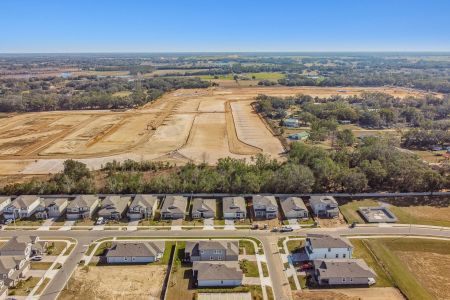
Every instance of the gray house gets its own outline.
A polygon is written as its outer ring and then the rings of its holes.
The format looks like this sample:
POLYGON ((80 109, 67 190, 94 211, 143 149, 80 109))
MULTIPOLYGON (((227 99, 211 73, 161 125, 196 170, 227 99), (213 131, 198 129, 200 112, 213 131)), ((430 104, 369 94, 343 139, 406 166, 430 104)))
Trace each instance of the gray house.
POLYGON ((255 218, 258 218, 273 219, 278 217, 278 208, 276 200, 274 196, 266 196, 256 195, 254 196, 253 197, 253 207, 255 218))
POLYGON ((243 278, 243 273, 239 266, 238 261, 226 261, 222 262, 193 262, 193 275, 196 281, 198 287, 228 287, 241 286, 243 278))
POLYGON ((331 285, 368 285, 374 283, 376 275, 374 271, 368 267, 364 260, 360 259, 329 259, 325 260, 313 260, 314 268, 314 273, 317 283, 322 286, 331 285))
POLYGON ((182 219, 186 216, 187 199, 186 197, 174 195, 169 195, 165 197, 162 208, 161 209, 161 218, 164 219, 182 219))
POLYGON ((125 214, 129 203, 132 197, 123 197, 116 195, 112 196, 108 196, 102 201, 101 206, 99 213, 98 212, 99 217, 102 217, 106 219, 116 220, 120 220, 125 214))
POLYGON ((111 248, 107 252, 105 256, 107 263, 113 264, 116 263, 146 263, 158 261, 162 257, 164 253, 165 247, 165 242, 161 241, 155 242, 113 242, 111 248))
POLYGON ((194 200, 193 198, 192 213, 192 219, 209 218, 214 218, 216 213, 216 201, 215 199, 211 199, 195 198, 194 200))
POLYGON ((92 218, 93 214, 97 209, 100 201, 98 197, 94 195, 78 195, 74 200, 70 201, 67 207, 67 211, 66 215, 68 220, 84 219, 88 218, 92 218))
POLYGON ((0 256, 0 277, 5 287, 15 287, 20 280, 25 278, 25 273, 30 269, 30 263, 26 257, 22 255, 23 256, 0 256))
POLYGON ((152 195, 148 195, 138 194, 134 198, 129 208, 127 215, 130 220, 138 220, 143 218, 148 219, 153 217, 158 206, 158 198, 152 195))
POLYGON ((8 206, 11 202, 11 197, 7 196, 0 196, 0 216, 3 212, 3 211, 7 205, 8 206))
POLYGON ((332 196, 311 196, 310 199, 310 205, 313 212, 315 216, 325 217, 329 218, 338 217, 339 215, 338 203, 337 202, 332 196))
POLYGON ((245 199, 242 197, 227 197, 223 198, 223 214, 225 219, 245 219, 247 214, 246 210, 246 206, 245 199))
POLYGON ((201 241, 195 242, 187 241, 185 249, 185 259, 192 262, 197 261, 237 261, 239 254, 239 245, 237 241, 201 241))
POLYGON ((40 205, 36 208, 35 217, 38 219, 56 218, 62 215, 65 211, 68 205, 68 198, 44 198, 46 199, 41 199, 40 205))
POLYGON ((308 211, 302 199, 298 197, 289 197, 289 198, 281 200, 280 201, 281 207, 286 218, 287 219, 295 219, 308 218, 308 211))
POLYGON ((36 209, 40 203, 42 199, 38 196, 32 195, 21 195, 15 199, 8 205, 4 208, 3 213, 5 219, 12 219, 29 218, 34 214, 36 209))

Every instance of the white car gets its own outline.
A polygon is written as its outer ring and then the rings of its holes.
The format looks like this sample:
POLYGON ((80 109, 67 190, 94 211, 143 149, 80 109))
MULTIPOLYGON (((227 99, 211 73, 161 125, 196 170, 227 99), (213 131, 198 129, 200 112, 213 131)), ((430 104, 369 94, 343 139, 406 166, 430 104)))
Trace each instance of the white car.
POLYGON ((373 278, 368 278, 368 284, 369 286, 375 284, 376 282, 377 281, 373 278))
POLYGON ((96 225, 101 225, 105 223, 105 222, 103 217, 99 217, 96 222, 96 225))
POLYGON ((8 225, 12 223, 14 221, 11 219, 6 219, 4 222, 5 225, 8 225))
POLYGON ((42 256, 34 256, 29 260, 34 261, 41 261, 42 260, 42 256))

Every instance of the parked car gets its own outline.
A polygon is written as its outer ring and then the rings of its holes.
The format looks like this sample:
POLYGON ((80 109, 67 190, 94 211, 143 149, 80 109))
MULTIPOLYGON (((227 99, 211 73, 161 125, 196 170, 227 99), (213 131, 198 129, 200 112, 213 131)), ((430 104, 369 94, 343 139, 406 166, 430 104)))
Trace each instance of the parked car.
POLYGON ((8 225, 12 223, 14 221, 11 219, 6 219, 4 222, 5 225, 8 225))
POLYGON ((279 230, 279 228, 277 227, 273 227, 271 230, 271 232, 278 232, 279 230))
POLYGON ((104 218, 103 217, 99 217, 96 222, 95 224, 97 225, 101 225, 105 224, 104 218))
POLYGON ((300 272, 301 271, 309 270, 313 268, 313 264, 310 262, 306 262, 302 264, 300 268, 300 272))
POLYGON ((34 261, 41 261, 42 260, 42 256, 34 256, 29 260, 34 261))
POLYGON ((259 228, 258 224, 253 224, 251 227, 252 230, 257 230, 259 228))
POLYGON ((283 226, 282 228, 281 226, 280 232, 292 232, 293 230, 293 228, 288 226, 283 226))
POLYGON ((368 286, 375 284, 376 282, 377 281, 373 278, 369 278, 368 284, 370 285, 368 286))

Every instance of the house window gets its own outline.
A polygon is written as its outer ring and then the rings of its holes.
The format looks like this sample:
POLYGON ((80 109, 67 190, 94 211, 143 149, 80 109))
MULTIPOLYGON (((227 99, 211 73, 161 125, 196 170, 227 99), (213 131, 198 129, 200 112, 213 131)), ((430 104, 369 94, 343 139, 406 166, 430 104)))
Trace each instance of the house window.
POLYGON ((326 255, 325 253, 324 258, 327 258, 327 254, 326 255))
POLYGON ((200 253, 203 254, 204 254, 204 250, 200 250, 200 253))
POLYGON ((215 259, 214 258, 213 256, 210 256, 210 259, 211 261, 215 259))
POLYGON ((342 278, 342 282, 345 282, 347 280, 344 278, 342 278))
POLYGON ((339 254, 336 254, 336 258, 339 258, 339 254))
POLYGON ((331 252, 331 248, 328 248, 328 252, 331 252))
POLYGON ((343 258, 346 258, 346 254, 343 254, 343 258))

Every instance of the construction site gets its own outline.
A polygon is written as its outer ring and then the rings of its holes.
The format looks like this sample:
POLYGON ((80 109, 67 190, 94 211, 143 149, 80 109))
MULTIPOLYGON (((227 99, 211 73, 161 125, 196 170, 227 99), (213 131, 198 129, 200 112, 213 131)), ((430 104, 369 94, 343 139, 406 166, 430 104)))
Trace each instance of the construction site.
POLYGON ((35 174, 46 174, 58 172, 62 170, 64 160, 71 158, 85 162, 91 170, 98 169, 108 161, 132 159, 137 161, 146 160, 161 160, 181 164, 191 161, 213 164, 222 157, 247 158, 263 152, 273 158, 282 159, 285 150, 280 140, 273 133, 264 120, 254 110, 252 104, 257 94, 263 94, 286 97, 301 93, 313 96, 327 97, 338 94, 345 96, 356 95, 366 91, 378 91, 392 94, 398 97, 415 96, 418 92, 397 88, 350 88, 282 87, 263 87, 222 86, 205 89, 183 89, 168 93, 159 99, 139 108, 122 111, 96 110, 60 111, 13 114, 0 120, 0 175, 35 174))

